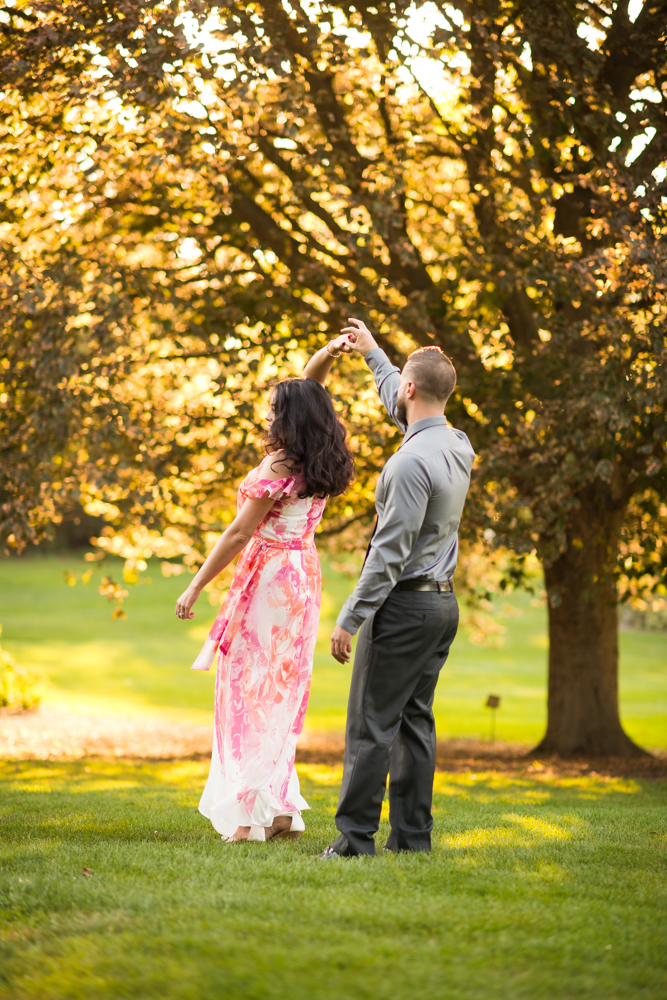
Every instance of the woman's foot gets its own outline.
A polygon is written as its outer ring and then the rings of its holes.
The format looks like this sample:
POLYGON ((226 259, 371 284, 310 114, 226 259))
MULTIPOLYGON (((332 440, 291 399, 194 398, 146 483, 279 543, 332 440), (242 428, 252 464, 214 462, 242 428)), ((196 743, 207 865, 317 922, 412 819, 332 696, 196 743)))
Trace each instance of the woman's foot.
POLYGON ((247 841, 250 831, 250 826, 239 826, 235 832, 231 837, 223 838, 228 843, 247 841))
POLYGON ((265 839, 266 841, 280 837, 291 839, 297 839, 302 836, 302 831, 298 830, 296 831, 292 830, 292 817, 289 815, 281 815, 275 817, 273 824, 269 827, 265 827, 265 839))

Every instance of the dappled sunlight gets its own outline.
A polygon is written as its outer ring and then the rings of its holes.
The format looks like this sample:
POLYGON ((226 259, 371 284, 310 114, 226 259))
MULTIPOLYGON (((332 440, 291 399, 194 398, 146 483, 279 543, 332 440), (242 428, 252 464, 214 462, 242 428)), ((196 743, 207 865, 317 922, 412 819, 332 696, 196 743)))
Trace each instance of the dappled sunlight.
POLYGON ((565 867, 559 864, 546 862, 541 860, 537 864, 529 866, 518 864, 513 865, 513 871, 524 881, 528 879, 535 882, 552 883, 559 883, 570 879, 571 875, 565 867))
POLYGON ((584 829, 582 821, 571 815, 559 818, 561 824, 568 823, 567 830, 561 825, 535 817, 516 814, 508 814, 502 818, 514 824, 525 831, 537 840, 570 840, 576 832, 583 835, 584 829))
POLYGON ((478 827, 458 834, 442 837, 441 846, 456 850, 474 848, 499 847, 513 848, 520 847, 533 847, 553 841, 567 841, 576 836, 582 837, 585 832, 584 823, 578 818, 571 815, 561 816, 558 823, 531 816, 510 813, 501 815, 500 820, 503 824, 492 827, 478 827))
POLYGON ((563 777, 554 781, 554 787, 578 791, 583 798, 597 798, 616 794, 633 795, 641 792, 641 788, 636 780, 631 779, 603 776, 581 777, 563 777))
POLYGON ((335 766, 333 767, 325 765, 297 763, 296 767, 300 779, 307 781, 315 785, 322 785, 328 787, 341 782, 343 770, 342 766, 335 766))
MULTIPOLYGON (((139 788, 166 791, 197 787, 207 779, 209 760, 175 760, 159 761, 87 759, 72 761, 0 761, 0 779, 6 789, 38 792, 112 790, 139 788)), ((473 774, 436 772, 434 779, 435 809, 449 808, 437 802, 438 796, 486 804, 493 803, 538 806, 565 796, 571 800, 572 795, 587 801, 617 797, 627 802, 643 791, 636 779, 598 775, 563 777, 529 776, 490 771, 473 774)), ((297 769, 301 781, 330 789, 342 780, 343 766, 298 762, 297 769)))
POLYGON ((0 779, 5 789, 10 791, 48 794, 59 793, 117 792, 140 789, 144 792, 153 790, 157 793, 166 793, 202 787, 208 773, 209 761, 183 761, 147 762, 90 760, 69 762, 0 762, 0 779))
POLYGON ((555 800, 566 791, 569 798, 574 793, 583 800, 589 801, 617 795, 630 796, 642 791, 640 785, 633 779, 600 775, 558 776, 551 774, 532 777, 495 771, 468 774, 436 773, 434 781, 434 793, 460 799, 470 799, 482 803, 498 802, 536 805, 555 800))
POLYGON ((461 799, 473 799, 479 802, 536 803, 547 802, 551 794, 534 780, 520 778, 514 775, 508 775, 492 771, 475 774, 454 774, 436 773, 434 783, 434 793, 461 799))

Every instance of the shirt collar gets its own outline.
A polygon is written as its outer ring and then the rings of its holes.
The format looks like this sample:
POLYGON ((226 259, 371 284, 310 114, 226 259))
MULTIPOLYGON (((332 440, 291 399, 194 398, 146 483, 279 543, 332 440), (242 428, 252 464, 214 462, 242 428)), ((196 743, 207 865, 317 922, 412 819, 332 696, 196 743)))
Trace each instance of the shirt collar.
POLYGON ((403 439, 403 443, 407 442, 413 435, 423 430, 433 426, 439 426, 444 427, 448 426, 448 422, 445 416, 434 416, 426 418, 413 422, 408 428, 403 439))

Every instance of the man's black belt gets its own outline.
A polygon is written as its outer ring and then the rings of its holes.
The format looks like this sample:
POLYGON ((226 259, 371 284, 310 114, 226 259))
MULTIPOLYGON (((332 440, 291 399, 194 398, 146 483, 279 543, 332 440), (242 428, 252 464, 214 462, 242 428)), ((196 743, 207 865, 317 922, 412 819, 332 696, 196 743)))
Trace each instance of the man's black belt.
POLYGON ((441 592, 448 593, 453 592, 453 584, 451 580, 446 580, 440 581, 429 579, 421 579, 417 578, 398 582, 394 589, 401 591, 422 591, 441 592))

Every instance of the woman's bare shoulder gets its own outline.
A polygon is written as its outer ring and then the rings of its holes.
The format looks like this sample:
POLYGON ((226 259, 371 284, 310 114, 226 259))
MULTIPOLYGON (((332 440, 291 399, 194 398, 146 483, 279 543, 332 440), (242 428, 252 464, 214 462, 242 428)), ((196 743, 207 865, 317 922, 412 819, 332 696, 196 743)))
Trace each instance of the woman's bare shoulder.
POLYGON ((266 456, 262 462, 260 468, 263 478, 280 479, 291 477, 293 475, 291 463, 286 460, 284 451, 280 449, 266 456))

